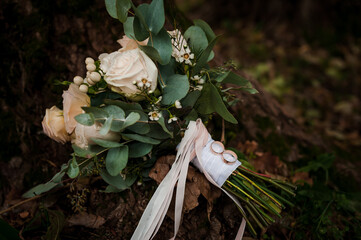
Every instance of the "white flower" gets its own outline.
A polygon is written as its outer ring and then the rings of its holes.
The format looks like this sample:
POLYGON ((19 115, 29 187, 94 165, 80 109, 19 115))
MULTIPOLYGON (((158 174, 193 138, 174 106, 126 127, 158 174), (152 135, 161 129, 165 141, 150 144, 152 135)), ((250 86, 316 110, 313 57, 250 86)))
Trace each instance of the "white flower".
POLYGON ((118 51, 106 55, 102 54, 99 57, 101 63, 100 66, 101 70, 105 73, 104 80, 106 81, 113 91, 124 94, 127 97, 133 99, 141 94, 141 90, 136 87, 142 88, 145 85, 149 90, 154 91, 157 85, 157 77, 158 71, 153 61, 143 52, 139 48, 129 50, 120 52, 118 51), (135 80, 137 86, 133 84, 135 80))
POLYGON ((191 77, 191 80, 197 81, 201 79, 202 78, 198 75, 194 75, 196 76, 191 77))
POLYGON ((198 83, 200 84, 204 84, 205 83, 205 79, 201 78, 202 79, 199 79, 198 83))
POLYGON ((155 121, 160 120, 158 119, 162 116, 160 112, 156 111, 153 111, 148 113, 149 117, 150 120, 155 121))
POLYGON ((174 121, 177 121, 179 119, 177 117, 173 117, 169 119, 168 122, 169 124, 174 121))
POLYGON ((179 100, 176 100, 175 103, 175 107, 179 109, 183 107, 182 106, 179 100))
POLYGON ((172 55, 175 59, 176 61, 180 63, 185 62, 185 64, 191 65, 193 66, 191 59, 194 59, 194 55, 195 54, 191 53, 190 49, 187 44, 187 42, 181 33, 177 28, 176 30, 167 32, 170 34, 172 43, 172 55))
POLYGON ((202 85, 198 85, 195 87, 195 91, 196 90, 202 91, 203 87, 202 85))

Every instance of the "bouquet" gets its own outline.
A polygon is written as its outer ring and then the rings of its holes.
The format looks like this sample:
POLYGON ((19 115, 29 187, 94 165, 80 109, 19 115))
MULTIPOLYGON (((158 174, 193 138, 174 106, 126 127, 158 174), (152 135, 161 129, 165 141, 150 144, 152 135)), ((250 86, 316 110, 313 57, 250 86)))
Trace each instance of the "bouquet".
POLYGON ((193 25, 185 30, 177 27, 166 29, 164 25, 166 21, 163 0, 154 0, 149 4, 134 5, 131 0, 106 0, 105 2, 109 15, 123 23, 125 36, 118 40, 122 48, 111 53, 101 53, 97 59, 85 58, 86 76, 75 76, 72 82, 63 82, 69 87, 63 94, 63 103, 62 110, 56 106, 47 109, 42 125, 45 134, 59 143, 71 142, 73 151, 71 158, 51 180, 31 189, 22 196, 28 198, 41 194, 61 185, 66 176, 71 179, 99 174, 108 185, 103 191, 108 192, 119 192, 129 188, 139 179, 146 178, 157 157, 178 145, 178 151, 175 163, 157 190, 144 213, 132 239, 148 239, 155 235, 169 206, 174 187, 177 182, 176 205, 175 236, 179 227, 184 194, 184 188, 188 165, 191 161, 204 173, 209 181, 221 189, 235 201, 244 220, 239 235, 243 234, 245 222, 253 235, 257 234, 254 224, 263 229, 274 221, 274 216, 280 217, 280 213, 285 204, 293 205, 279 193, 274 193, 274 187, 293 196, 294 185, 252 171, 245 159, 239 159, 235 151, 225 150, 222 142, 213 140, 204 125, 215 113, 226 121, 237 125, 237 121, 227 109, 237 101, 232 94, 232 90, 246 91, 252 94, 257 93, 248 80, 232 72, 232 64, 211 68, 208 64, 214 57, 213 48, 218 39, 208 24, 201 20, 195 20, 193 25))

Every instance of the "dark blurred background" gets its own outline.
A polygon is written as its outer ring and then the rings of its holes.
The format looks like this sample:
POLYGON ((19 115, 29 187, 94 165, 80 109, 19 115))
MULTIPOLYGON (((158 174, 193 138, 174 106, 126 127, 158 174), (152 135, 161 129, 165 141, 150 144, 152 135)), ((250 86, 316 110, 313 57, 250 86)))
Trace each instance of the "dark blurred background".
MULTIPOLYGON (((257 104, 248 109, 246 104, 232 109, 243 119, 255 122, 256 134, 250 130, 246 122, 241 121, 239 130, 246 133, 230 132, 229 138, 233 138, 233 145, 244 147, 247 140, 256 142, 259 150, 270 152, 288 167, 284 177, 301 181, 300 192, 295 202, 297 207, 286 210, 284 219, 259 236, 264 239, 354 239, 360 236, 360 214, 357 203, 359 198, 361 143, 361 1, 353 0, 336 1, 287 0, 253 1, 225 0, 176 0, 177 7, 189 19, 202 19, 208 22, 216 33, 223 36, 215 49, 219 61, 232 60, 240 71, 255 81, 261 93, 257 99, 263 107, 263 115, 258 115, 257 104), (276 127, 277 114, 269 118, 267 114, 275 111, 273 101, 277 102, 279 116, 290 118, 297 134, 283 132, 276 127), (312 145, 312 139, 321 138, 319 144, 312 145), (302 169, 303 175, 297 173, 297 169, 302 169)), ((71 81, 75 75, 85 75, 84 59, 89 56, 96 58, 100 53, 116 51, 120 46, 115 42, 123 35, 121 23, 107 15, 103 0, 58 0, 50 1, 28 0, 1 0, 0 5, 0 43, 2 62, 0 69, 1 82, 0 87, 1 126, 0 131, 0 209, 4 209, 19 201, 22 193, 34 185, 47 181, 67 159, 72 148, 52 141, 42 133, 41 122, 46 109, 54 105, 61 106, 61 94, 65 87, 53 84, 65 80, 71 81)), ((0 216, 18 230, 25 230, 26 239, 40 239, 51 225, 51 221, 34 220, 39 208, 62 212, 67 216, 72 214, 64 192, 33 204, 26 205, 0 216)), ((103 228, 95 229, 65 226, 63 239, 127 239, 141 213, 140 209, 132 218, 124 212, 126 225, 109 217, 103 228)), ((217 214, 216 219, 204 225, 212 231, 218 229, 211 239, 229 239, 236 230, 236 225, 220 223, 225 216, 217 214)), ((207 232, 196 235, 191 235, 197 226, 188 217, 180 239, 197 239, 208 238, 207 232)), ((109 201, 119 195, 106 196, 92 189, 88 209, 94 206, 96 201, 109 201)), ((122 195, 126 202, 135 191, 137 198, 146 199, 142 191, 150 191, 147 186, 142 186, 122 195)), ((166 236, 171 230, 172 221, 168 221, 161 230, 166 236)), ((233 216, 233 222, 240 222, 238 216, 233 216)), ((128 207, 125 212, 132 211, 132 207, 128 207)), ((103 217, 110 213, 104 210, 103 217)), ((197 215, 197 211, 188 216, 197 215)))

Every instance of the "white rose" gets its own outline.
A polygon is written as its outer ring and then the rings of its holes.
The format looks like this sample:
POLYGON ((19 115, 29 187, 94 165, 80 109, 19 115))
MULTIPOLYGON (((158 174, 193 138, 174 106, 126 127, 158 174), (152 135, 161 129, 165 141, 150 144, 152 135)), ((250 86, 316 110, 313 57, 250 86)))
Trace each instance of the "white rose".
POLYGON ((101 135, 99 132, 102 127, 102 124, 98 123, 93 124, 95 125, 90 126, 86 126, 79 123, 77 123, 75 130, 72 136, 72 143, 83 149, 87 149, 89 145, 96 144, 90 139, 93 138, 105 140, 117 142, 120 140, 120 135, 114 132, 110 131, 105 135, 101 135))
POLYGON ((147 91, 154 91, 157 86, 157 75, 158 71, 156 66, 152 60, 143 52, 138 48, 121 52, 117 51, 109 54, 101 54, 99 57, 101 63, 100 68, 105 74, 104 78, 113 91, 124 94, 127 98, 134 98, 140 95, 141 91, 136 87, 146 88, 147 91), (144 84, 137 84, 142 83, 144 84))
POLYGON ((123 47, 117 51, 122 52, 129 50, 135 49, 138 48, 138 45, 147 45, 148 41, 148 37, 146 40, 140 42, 135 40, 131 39, 125 35, 122 38, 117 41, 117 42, 123 47))

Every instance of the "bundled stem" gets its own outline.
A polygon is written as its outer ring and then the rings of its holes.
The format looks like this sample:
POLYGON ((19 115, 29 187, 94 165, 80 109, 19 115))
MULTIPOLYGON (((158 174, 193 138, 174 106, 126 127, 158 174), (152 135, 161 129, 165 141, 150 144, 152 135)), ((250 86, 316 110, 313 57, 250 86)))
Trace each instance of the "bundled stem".
POLYGON ((272 191, 269 187, 273 187, 279 189, 289 195, 295 196, 294 192, 296 188, 293 184, 280 180, 272 179, 271 176, 254 172, 247 168, 241 166, 236 170, 235 170, 222 187, 223 188, 234 195, 244 203, 244 210, 239 209, 242 215, 245 219, 250 232, 255 236, 257 235, 252 223, 255 223, 259 228, 264 229, 268 227, 271 224, 275 222, 274 216, 280 217, 281 210, 285 208, 285 204, 292 206, 294 205, 279 194, 272 191))

